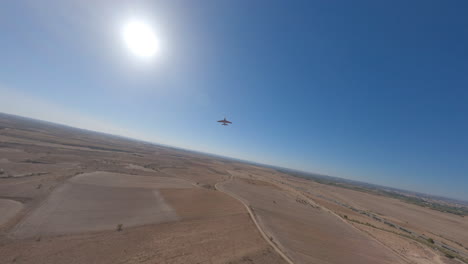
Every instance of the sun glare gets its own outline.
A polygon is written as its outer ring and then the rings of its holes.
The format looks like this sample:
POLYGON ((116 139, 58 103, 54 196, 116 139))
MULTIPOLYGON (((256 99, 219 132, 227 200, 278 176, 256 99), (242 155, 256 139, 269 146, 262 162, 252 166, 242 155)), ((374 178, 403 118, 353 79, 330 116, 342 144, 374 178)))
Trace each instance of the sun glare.
POLYGON ((148 24, 138 21, 131 21, 124 25, 123 32, 123 36, 125 43, 130 50, 133 54, 139 57, 146 58, 152 57, 157 54, 160 50, 160 44, 152 28, 148 24))

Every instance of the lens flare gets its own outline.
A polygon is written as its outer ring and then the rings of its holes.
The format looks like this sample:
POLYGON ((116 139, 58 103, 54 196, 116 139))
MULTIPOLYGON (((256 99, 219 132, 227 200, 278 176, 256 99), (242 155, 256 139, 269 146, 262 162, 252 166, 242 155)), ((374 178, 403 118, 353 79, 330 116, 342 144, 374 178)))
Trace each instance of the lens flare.
POLYGON ((151 26, 147 24, 140 21, 133 21, 126 23, 123 29, 123 38, 127 46, 133 54, 139 57, 146 58, 152 57, 157 54, 160 50, 160 44, 151 26))

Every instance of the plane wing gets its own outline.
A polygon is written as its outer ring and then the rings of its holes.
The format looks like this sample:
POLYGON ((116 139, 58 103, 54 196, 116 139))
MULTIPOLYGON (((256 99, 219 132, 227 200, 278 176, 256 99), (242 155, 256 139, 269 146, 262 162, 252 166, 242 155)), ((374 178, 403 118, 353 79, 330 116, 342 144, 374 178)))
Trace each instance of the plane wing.
POLYGON ((216 122, 227 123, 232 124, 232 122, 225 120, 220 120, 216 122))

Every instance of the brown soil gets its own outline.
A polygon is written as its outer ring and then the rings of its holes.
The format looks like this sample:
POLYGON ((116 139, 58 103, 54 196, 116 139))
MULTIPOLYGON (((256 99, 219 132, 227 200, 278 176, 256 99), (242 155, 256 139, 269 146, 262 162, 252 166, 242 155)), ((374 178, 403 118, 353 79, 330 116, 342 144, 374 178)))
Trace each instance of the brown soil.
POLYGON ((416 239, 407 232, 433 238, 438 246, 448 246, 468 260, 468 218, 435 211, 389 198, 322 184, 284 174, 272 169, 131 140, 24 119, 0 114, 0 263, 238 263, 287 263, 283 254, 294 263, 460 263, 461 260, 449 259, 426 240, 416 239), (371 214, 381 218, 376 220, 371 214), (393 227, 387 223, 399 225, 393 227))

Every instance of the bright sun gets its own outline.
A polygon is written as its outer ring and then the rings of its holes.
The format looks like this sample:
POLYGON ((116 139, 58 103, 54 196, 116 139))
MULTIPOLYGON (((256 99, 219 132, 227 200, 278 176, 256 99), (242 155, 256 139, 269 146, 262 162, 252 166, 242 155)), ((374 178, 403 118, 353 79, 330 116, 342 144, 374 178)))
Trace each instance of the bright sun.
POLYGON ((125 43, 132 53, 140 57, 147 58, 152 57, 157 54, 160 50, 160 44, 157 38, 152 29, 149 25, 139 21, 131 21, 124 25, 123 32, 123 36, 125 43))

